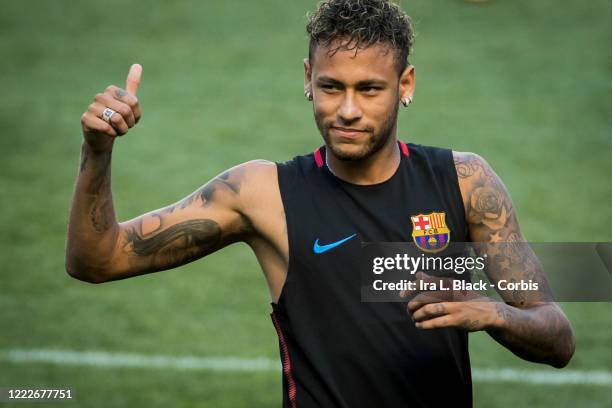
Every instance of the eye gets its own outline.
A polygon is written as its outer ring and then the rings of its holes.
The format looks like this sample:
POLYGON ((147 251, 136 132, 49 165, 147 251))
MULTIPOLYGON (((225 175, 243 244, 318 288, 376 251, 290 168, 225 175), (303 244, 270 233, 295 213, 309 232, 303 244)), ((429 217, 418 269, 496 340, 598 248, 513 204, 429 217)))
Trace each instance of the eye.
POLYGON ((361 89, 362 92, 368 94, 374 94, 383 89, 377 86, 366 86, 361 89))
POLYGON ((336 85, 332 84, 322 84, 321 83, 320 88, 327 92, 332 92, 338 90, 338 88, 336 85))

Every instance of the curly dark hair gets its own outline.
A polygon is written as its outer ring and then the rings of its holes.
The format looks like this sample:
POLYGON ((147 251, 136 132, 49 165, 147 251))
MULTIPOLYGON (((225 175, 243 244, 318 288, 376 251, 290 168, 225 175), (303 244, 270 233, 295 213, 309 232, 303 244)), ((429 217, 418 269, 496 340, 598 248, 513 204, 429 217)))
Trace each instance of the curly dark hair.
POLYGON ((308 23, 306 29, 310 39, 309 44, 309 60, 313 58, 314 51, 318 45, 328 47, 336 40, 340 40, 335 48, 329 50, 332 55, 340 49, 358 51, 378 43, 389 45, 396 53, 396 65, 400 75, 408 64, 408 58, 411 54, 414 38, 414 33, 410 17, 396 4, 389 0, 325 0, 320 3, 316 11, 308 14, 308 23))

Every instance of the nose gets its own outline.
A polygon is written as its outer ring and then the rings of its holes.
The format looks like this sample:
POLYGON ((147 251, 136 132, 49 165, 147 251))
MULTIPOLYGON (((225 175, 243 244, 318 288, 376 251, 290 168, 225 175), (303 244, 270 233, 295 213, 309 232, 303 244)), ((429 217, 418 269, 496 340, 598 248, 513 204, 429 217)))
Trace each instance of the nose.
POLYGON ((353 123, 359 120, 362 116, 362 112, 359 105, 353 92, 346 92, 337 113, 339 122, 345 125, 353 123))

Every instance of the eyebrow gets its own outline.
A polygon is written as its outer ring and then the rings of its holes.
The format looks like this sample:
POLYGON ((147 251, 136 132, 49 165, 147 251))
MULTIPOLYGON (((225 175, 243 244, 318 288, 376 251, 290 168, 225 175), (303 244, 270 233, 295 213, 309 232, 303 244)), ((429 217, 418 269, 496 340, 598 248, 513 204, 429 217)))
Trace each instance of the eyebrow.
MULTIPOLYGON (((387 86, 387 81, 381 80, 371 79, 367 79, 369 80, 364 80, 357 82, 356 87, 384 86, 387 86)), ((326 76, 322 76, 316 79, 318 83, 325 83, 344 86, 344 83, 335 79, 331 77, 326 76)))

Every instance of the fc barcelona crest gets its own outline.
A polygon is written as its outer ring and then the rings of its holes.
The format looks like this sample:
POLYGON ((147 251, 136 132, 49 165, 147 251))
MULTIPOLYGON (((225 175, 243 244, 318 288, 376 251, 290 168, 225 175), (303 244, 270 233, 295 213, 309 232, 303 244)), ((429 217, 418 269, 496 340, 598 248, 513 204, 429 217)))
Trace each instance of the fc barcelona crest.
POLYGON ((447 247, 450 240, 450 231, 445 222, 445 212, 433 212, 428 214, 419 214, 415 216, 411 216, 411 220, 413 225, 412 234, 413 239, 418 248, 426 252, 435 253, 443 250, 447 247))

